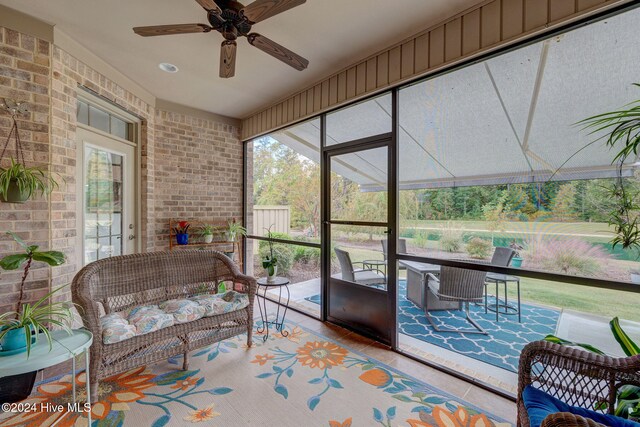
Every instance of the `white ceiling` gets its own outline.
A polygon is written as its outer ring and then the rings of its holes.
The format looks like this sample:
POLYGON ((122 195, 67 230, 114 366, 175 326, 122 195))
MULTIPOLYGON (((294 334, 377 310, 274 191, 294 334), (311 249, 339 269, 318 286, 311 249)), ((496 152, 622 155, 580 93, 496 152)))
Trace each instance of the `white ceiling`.
POLYGON ((308 59, 310 64, 307 70, 299 72, 253 47, 243 38, 238 44, 236 75, 230 79, 218 78, 219 53, 222 36, 217 32, 143 38, 132 33, 132 27, 139 26, 181 23, 207 23, 205 11, 193 0, 0 0, 2 4, 53 24, 158 98, 223 115, 241 118, 386 47, 470 7, 481 0, 309 0, 305 4, 255 25, 253 29, 308 59), (159 62, 168 62, 178 66, 181 72, 171 75, 157 69, 159 62))

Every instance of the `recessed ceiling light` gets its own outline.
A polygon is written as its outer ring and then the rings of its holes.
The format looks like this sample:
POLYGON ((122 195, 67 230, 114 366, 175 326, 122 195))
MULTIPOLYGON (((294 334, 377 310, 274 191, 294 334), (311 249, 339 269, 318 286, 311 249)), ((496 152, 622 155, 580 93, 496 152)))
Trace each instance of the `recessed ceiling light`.
POLYGON ((178 68, 178 67, 172 64, 168 63, 160 63, 158 66, 160 69, 166 72, 171 73, 177 73, 179 69, 178 68))

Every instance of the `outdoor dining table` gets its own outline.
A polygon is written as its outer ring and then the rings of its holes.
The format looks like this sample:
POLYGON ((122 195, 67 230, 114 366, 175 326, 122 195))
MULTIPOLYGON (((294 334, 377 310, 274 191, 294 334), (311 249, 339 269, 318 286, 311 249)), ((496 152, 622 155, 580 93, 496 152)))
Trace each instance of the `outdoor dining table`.
MULTIPOLYGON (((422 309, 437 310, 444 310, 459 309, 460 305, 459 302, 443 301, 427 301, 428 285, 428 274, 438 275, 440 271, 439 265, 413 261, 400 260, 399 264, 407 268, 407 298, 422 309)), ((496 322, 499 322, 499 314, 512 315, 518 314, 518 321, 521 322, 520 277, 508 275, 498 273, 488 272, 486 278, 486 282, 495 284, 496 288, 495 293, 495 306, 489 306, 487 302, 488 298, 487 289, 485 285, 485 314, 488 310, 496 312, 496 322), (508 302, 507 291, 507 287, 510 282, 516 284, 517 290, 517 307, 508 302), (500 300, 499 293, 499 284, 504 284, 504 298, 500 300)))

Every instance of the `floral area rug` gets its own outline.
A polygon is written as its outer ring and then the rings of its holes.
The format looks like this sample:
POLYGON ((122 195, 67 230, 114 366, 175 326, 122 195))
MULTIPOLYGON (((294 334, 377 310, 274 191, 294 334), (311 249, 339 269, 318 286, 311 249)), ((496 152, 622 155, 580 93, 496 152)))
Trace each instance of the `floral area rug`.
MULTIPOLYGON (((267 341, 263 342, 263 335, 256 334, 252 348, 246 347, 246 336, 240 336, 192 352, 189 371, 180 371, 181 356, 157 365, 139 368, 101 381, 99 402, 92 407, 93 426, 105 427, 126 426, 144 427, 199 425, 222 426, 388 426, 426 427, 431 426, 506 426, 511 424, 479 409, 473 405, 455 397, 294 323, 288 322, 285 327, 286 335, 272 331, 267 341)), ((71 401, 71 376, 67 375, 37 386, 37 393, 25 403, 65 404, 71 401)), ((6 418, 6 413, 0 419, 1 426, 48 426, 61 417, 60 413, 26 412, 6 418)), ((87 426, 87 417, 69 412, 57 425, 62 426, 87 426)), ((86 382, 82 372, 75 379, 79 392, 86 382)), ((83 388, 79 399, 85 399, 83 388)))
MULTIPOLYGON (((428 321, 423 310, 406 297, 406 280, 399 280, 398 324, 399 332, 414 338, 472 358, 512 372, 517 373, 520 354, 525 345, 530 342, 542 339, 547 335, 555 333, 560 314, 559 310, 521 303, 521 322, 518 322, 518 316, 500 314, 498 322, 494 312, 485 313, 484 305, 470 305, 471 316, 488 332, 488 335, 468 334, 435 331, 428 321)), ((435 322, 442 328, 470 329, 471 327, 466 320, 463 312, 456 310, 430 312, 435 322)), ((320 305, 320 295, 314 295, 305 299, 320 305)), ((490 307, 495 306, 495 298, 491 296, 487 300, 490 307)), ((509 300, 508 303, 515 305, 516 301, 509 300)))

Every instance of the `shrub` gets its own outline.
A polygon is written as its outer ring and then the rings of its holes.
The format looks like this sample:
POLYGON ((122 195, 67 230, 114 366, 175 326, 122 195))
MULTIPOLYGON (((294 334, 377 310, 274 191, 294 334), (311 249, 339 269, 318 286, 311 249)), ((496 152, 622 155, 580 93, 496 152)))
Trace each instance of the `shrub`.
POLYGON ((605 263, 610 259, 610 255, 601 247, 580 239, 556 240, 545 240, 541 235, 530 241, 525 242, 525 249, 522 253, 526 267, 571 275, 595 276, 600 271, 605 263))
POLYGON ((462 249, 463 245, 463 237, 464 231, 462 228, 451 222, 447 222, 446 224, 441 227, 440 233, 439 244, 441 249, 448 252, 458 252, 462 249))
POLYGON ((294 262, 297 262, 314 266, 319 266, 321 259, 321 250, 318 248, 307 247, 301 246, 296 246, 294 252, 294 262))
MULTIPOLYGON (((288 274, 290 270, 293 263, 294 257, 294 253, 292 249, 287 245, 279 243, 273 243, 273 250, 274 256, 277 260, 278 271, 278 275, 284 275, 288 274)), ((268 244, 263 245, 259 245, 259 255, 261 260, 265 259, 270 253, 268 244)))
POLYGON ((427 230, 417 230, 414 236, 413 240, 413 244, 418 247, 424 248, 428 248, 429 234, 427 230))
POLYGON ((478 237, 474 237, 468 242, 466 246, 466 250, 468 254, 471 258, 482 259, 488 258, 492 252, 492 247, 491 242, 485 240, 478 237))

